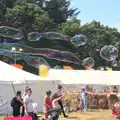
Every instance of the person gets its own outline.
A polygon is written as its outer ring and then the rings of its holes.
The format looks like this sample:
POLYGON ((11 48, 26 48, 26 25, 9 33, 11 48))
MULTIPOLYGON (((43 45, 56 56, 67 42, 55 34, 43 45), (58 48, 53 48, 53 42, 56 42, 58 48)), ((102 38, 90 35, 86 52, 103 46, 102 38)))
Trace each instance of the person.
POLYGON ((47 91, 46 92, 46 97, 45 95, 44 100, 43 111, 45 115, 45 119, 48 119, 48 113, 47 115, 48 110, 52 109, 53 108, 52 105, 52 101, 51 96, 52 92, 49 90, 47 91))
MULTIPOLYGON (((58 102, 62 110, 62 112, 65 118, 69 117, 65 114, 65 113, 62 101, 62 97, 59 101, 58 99, 58 102)), ((62 85, 58 85, 58 89, 57 93, 58 97, 61 97, 62 95, 62 85)))
POLYGON ((38 104, 36 103, 31 104, 33 105, 34 115, 35 115, 35 119, 38 120, 38 104))
POLYGON ((118 90, 116 86, 114 86, 113 89, 113 93, 118 93, 118 90))
POLYGON ((17 91, 16 95, 11 101, 11 106, 13 109, 13 116, 15 117, 20 116, 20 109, 22 105, 23 107, 23 103, 21 99, 21 91, 17 91))
MULTIPOLYGON (((25 92, 22 96, 22 100, 23 100, 27 93, 28 86, 27 88, 26 86, 25 91, 25 92)), ((21 116, 24 116, 25 114, 25 109, 23 105, 22 107, 22 111, 21 116)))
POLYGON ((108 99, 108 105, 111 110, 113 115, 114 115, 114 119, 116 120, 120 120, 120 105, 119 98, 115 95, 110 95, 108 99))
POLYGON ((82 111, 82 109, 80 105, 79 106, 80 100, 80 99, 78 95, 77 95, 75 100, 76 108, 76 112, 80 110, 82 111))
POLYGON ((23 100, 25 96, 26 96, 28 87, 26 87, 25 90, 25 92, 22 96, 23 100))
POLYGON ((26 91, 26 96, 24 97, 24 101, 25 111, 26 115, 33 117, 32 118, 32 120, 36 120, 35 114, 34 114, 33 101, 31 98, 32 91, 31 88, 28 88, 26 91))
MULTIPOLYGON (((52 103, 53 109, 57 109, 55 110, 60 109, 61 109, 61 108, 58 102, 62 97, 65 97, 63 96, 57 97, 59 96, 55 93, 52 97, 52 103)), ((58 120, 59 118, 59 113, 56 112, 55 116, 53 118, 54 120, 58 120)))
POLYGON ((55 93, 52 97, 52 104, 53 108, 61 108, 58 102, 63 96, 57 97, 59 96, 55 93))
POLYGON ((87 92, 86 92, 84 87, 82 88, 81 97, 81 106, 83 106, 85 112, 86 110, 87 112, 87 92))
POLYGON ((67 113, 71 112, 71 100, 66 99, 66 101, 64 102, 66 102, 65 106, 65 110, 67 113))

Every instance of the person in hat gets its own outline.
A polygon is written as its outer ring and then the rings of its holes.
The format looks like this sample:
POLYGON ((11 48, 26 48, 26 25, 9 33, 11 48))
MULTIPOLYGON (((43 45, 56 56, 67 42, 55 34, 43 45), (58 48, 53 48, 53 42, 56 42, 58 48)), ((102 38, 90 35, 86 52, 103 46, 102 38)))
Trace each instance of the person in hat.
MULTIPOLYGON (((62 112, 65 118, 69 117, 65 114, 65 113, 63 105, 62 98, 58 100, 58 102, 62 110, 62 112)), ((57 87, 58 89, 57 93, 58 97, 61 97, 62 95, 62 85, 58 85, 57 87)))

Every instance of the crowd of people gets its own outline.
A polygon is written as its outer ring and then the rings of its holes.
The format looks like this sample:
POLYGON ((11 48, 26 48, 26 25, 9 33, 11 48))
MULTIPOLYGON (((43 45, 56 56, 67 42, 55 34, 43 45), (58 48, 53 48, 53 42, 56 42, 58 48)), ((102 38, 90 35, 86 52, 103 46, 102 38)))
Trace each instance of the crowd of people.
MULTIPOLYGON (((13 109, 13 115, 14 117, 27 115, 32 117, 32 120, 37 120, 38 118, 38 110, 37 105, 31 98, 32 92, 31 88, 26 87, 25 94, 24 92, 23 96, 21 91, 17 91, 16 95, 11 101, 11 106, 13 109)), ((65 94, 63 94, 62 85, 58 85, 58 91, 52 95, 52 91, 48 90, 47 92, 46 90, 46 94, 44 98, 43 111, 45 116, 44 117, 45 120, 49 120, 49 115, 48 113, 53 110, 59 110, 64 114, 62 115, 66 118, 68 117, 65 113, 65 111, 71 111, 70 106, 70 100, 67 100, 64 108, 63 105, 63 98, 65 98, 65 94)), ((87 95, 89 94, 86 90, 85 88, 82 88, 80 96, 82 97, 77 96, 79 97, 76 96, 76 102, 78 106, 76 106, 76 111, 78 108, 78 110, 86 112, 88 111, 88 106, 87 95)), ((112 113, 118 117, 119 116, 120 116, 120 103, 118 97, 115 95, 110 95, 108 99, 108 103, 109 107, 112 111, 112 113), (118 114, 119 112, 119 115, 118 114)), ((56 114, 53 118, 53 120, 58 120, 59 116, 59 114, 56 114)), ((114 85, 113 92, 117 93, 118 91, 117 87, 115 86, 114 85)), ((109 92, 109 90, 107 87, 106 92, 109 92)))
MULTIPOLYGON (((17 91, 16 95, 11 101, 11 106, 13 109, 13 115, 14 117, 28 115, 26 116, 31 116, 32 118, 32 120, 37 120, 38 118, 38 110, 37 105, 31 98, 32 91, 31 88, 26 87, 25 94, 24 92, 23 96, 21 91, 17 91)), ((51 97, 52 93, 50 90, 46 91, 46 96, 44 98, 43 111, 45 115, 45 119, 48 119, 49 118, 48 113, 49 110, 60 109, 66 119, 68 117, 65 113, 62 101, 62 98, 64 98, 64 95, 62 93, 62 86, 60 85, 58 85, 58 90, 54 95, 53 93, 53 97, 52 95, 51 97)), ((58 113, 55 117, 55 119, 53 117, 53 120, 55 120, 58 119, 59 115, 58 113)))

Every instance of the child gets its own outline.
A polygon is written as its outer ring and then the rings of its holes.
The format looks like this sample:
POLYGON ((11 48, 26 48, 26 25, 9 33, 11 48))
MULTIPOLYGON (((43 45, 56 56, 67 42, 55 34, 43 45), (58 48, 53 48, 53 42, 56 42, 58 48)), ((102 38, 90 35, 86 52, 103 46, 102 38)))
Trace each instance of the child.
POLYGON ((65 109, 65 111, 69 113, 71 110, 71 101, 69 100, 64 101, 66 102, 65 109))
POLYGON ((112 110, 112 114, 114 115, 114 120, 120 120, 120 103, 118 97, 115 95, 110 95, 108 99, 108 105, 111 110, 112 110))
POLYGON ((57 97, 59 96, 55 93, 52 97, 52 104, 53 108, 61 108, 58 102, 61 98, 62 99, 63 96, 57 97))
POLYGON ((32 104, 33 106, 35 118, 37 120, 38 118, 38 107, 37 103, 34 103, 32 104))
MULTIPOLYGON (((57 109, 61 109, 61 107, 58 102, 59 100, 63 98, 63 96, 61 96, 59 97, 56 92, 52 97, 52 104, 53 108, 57 110, 57 109)), ((59 116, 59 113, 55 112, 55 113, 52 119, 54 120, 58 120, 59 116)))
POLYGON ((44 97, 44 101, 43 110, 45 115, 45 119, 49 118, 48 117, 48 113, 47 115, 48 110, 53 108, 52 105, 51 94, 53 93, 49 90, 47 91, 46 92, 46 96, 44 97))

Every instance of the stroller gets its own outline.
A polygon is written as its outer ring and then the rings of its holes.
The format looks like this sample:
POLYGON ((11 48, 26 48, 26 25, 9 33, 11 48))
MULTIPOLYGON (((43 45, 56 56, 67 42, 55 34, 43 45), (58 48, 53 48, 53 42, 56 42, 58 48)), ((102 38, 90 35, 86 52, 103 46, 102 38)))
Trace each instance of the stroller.
POLYGON ((59 119, 59 115, 62 111, 62 109, 60 108, 55 108, 48 110, 48 119, 46 120, 58 120, 59 119))

